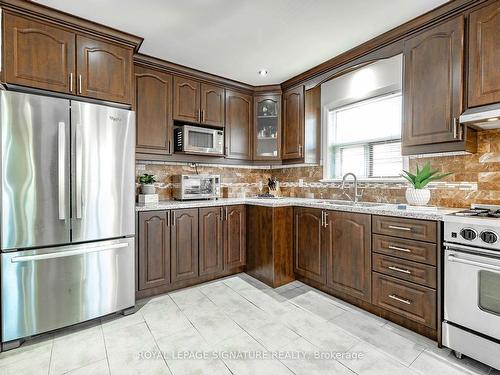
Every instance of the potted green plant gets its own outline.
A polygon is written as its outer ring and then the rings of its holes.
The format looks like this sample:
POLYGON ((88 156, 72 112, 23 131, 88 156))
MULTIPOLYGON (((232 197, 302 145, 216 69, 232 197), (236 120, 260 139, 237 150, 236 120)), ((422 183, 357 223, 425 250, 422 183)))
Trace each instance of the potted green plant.
POLYGON ((141 190, 142 194, 155 194, 155 188, 154 184, 156 181, 155 176, 151 174, 143 174, 143 175, 139 177, 139 181, 141 184, 141 190))
POLYGON ((438 180, 452 174, 453 173, 440 173, 436 170, 432 170, 429 161, 421 169, 417 164, 415 175, 407 171, 403 171, 402 177, 403 177, 410 182, 411 186, 406 189, 406 200, 410 205, 421 206, 425 206, 430 201, 431 193, 427 186, 430 182, 438 180))

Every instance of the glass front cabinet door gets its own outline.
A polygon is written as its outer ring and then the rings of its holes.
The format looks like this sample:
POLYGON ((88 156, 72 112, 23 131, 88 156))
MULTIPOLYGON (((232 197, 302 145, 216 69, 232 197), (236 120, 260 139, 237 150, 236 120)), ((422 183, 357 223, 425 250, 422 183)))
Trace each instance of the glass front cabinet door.
POLYGON ((268 95, 266 96, 256 96, 254 101, 255 105, 255 129, 254 156, 255 160, 271 160, 280 159, 281 129, 281 95, 268 95))

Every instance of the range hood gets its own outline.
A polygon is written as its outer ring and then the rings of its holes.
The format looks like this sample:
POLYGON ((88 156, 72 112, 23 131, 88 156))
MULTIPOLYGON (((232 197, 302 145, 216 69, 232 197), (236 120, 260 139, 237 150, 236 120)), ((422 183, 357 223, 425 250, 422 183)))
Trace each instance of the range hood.
POLYGON ((460 116, 459 120, 461 124, 465 124, 474 128, 483 130, 496 129, 500 128, 500 103, 496 103, 496 104, 473 108, 467 110, 460 116))

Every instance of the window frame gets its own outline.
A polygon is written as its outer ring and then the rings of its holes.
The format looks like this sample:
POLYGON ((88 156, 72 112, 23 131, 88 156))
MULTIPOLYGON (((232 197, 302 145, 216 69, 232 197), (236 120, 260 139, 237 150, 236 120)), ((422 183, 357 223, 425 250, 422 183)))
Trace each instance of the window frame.
MULTIPOLYGON (((349 109, 359 106, 366 103, 371 103, 386 98, 400 96, 403 100, 403 94, 401 90, 393 90, 395 91, 386 92, 338 107, 330 108, 325 107, 325 122, 324 129, 325 139, 323 147, 323 175, 322 182, 333 182, 342 181, 342 176, 332 177, 328 177, 329 171, 336 168, 334 159, 330 163, 328 152, 330 148, 339 149, 364 145, 365 147, 365 168, 367 177, 359 177, 357 181, 368 182, 402 182, 406 181, 402 176, 386 177, 369 177, 373 172, 373 165, 369 162, 373 149, 373 145, 380 144, 401 142, 402 138, 383 137, 375 139, 369 142, 356 142, 340 143, 334 146, 329 145, 329 132, 331 129, 329 118, 331 116, 331 112, 349 109)), ((407 169, 409 165, 409 156, 402 156, 403 162, 403 169, 407 169)))

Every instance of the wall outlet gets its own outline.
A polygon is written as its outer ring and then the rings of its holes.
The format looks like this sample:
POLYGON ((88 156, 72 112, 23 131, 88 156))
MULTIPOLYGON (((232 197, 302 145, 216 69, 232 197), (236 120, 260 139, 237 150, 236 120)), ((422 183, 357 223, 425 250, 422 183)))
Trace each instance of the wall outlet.
POLYGON ((303 179, 299 179, 298 181, 298 185, 299 187, 303 187, 304 185, 304 180, 303 179))

